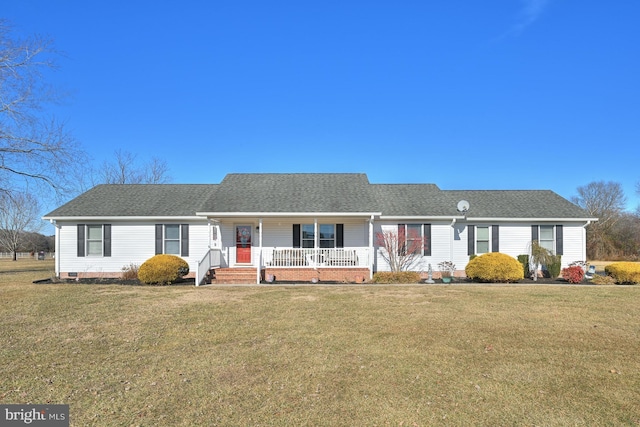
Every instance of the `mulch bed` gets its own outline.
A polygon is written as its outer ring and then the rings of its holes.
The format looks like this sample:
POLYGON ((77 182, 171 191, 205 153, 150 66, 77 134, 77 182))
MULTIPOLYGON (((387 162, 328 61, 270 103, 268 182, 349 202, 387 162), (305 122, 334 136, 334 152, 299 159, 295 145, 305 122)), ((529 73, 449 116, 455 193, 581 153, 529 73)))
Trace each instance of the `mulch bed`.
MULTIPOLYGON (((85 284, 108 285, 138 286, 160 286, 158 285, 148 285, 136 279, 131 280, 127 280, 116 278, 95 278, 73 279, 50 279, 37 280, 32 283, 39 284, 85 284)), ((169 286, 194 286, 196 280, 192 279, 180 279, 169 286)))
MULTIPOLYGON (((127 280, 115 278, 69 279, 49 279, 35 280, 33 283, 38 284, 85 284, 108 285, 137 286, 158 286, 156 285, 148 285, 143 283, 138 280, 127 280)), ((551 278, 539 277, 536 282, 529 278, 521 280, 511 284, 520 284, 529 285, 544 284, 569 285, 570 283, 562 278, 551 279, 551 278)), ((262 282, 263 285, 283 285, 310 284, 310 282, 290 281, 275 281, 271 283, 262 282)), ((195 286, 195 280, 193 279, 182 279, 169 286, 195 286)), ((482 284, 481 282, 475 282, 461 278, 456 278, 450 284, 482 284)), ((316 285, 347 285, 355 283, 349 283, 334 281, 321 281, 316 285)), ((585 278, 581 284, 587 285, 591 283, 585 278)), ((444 284, 438 279, 434 279, 435 284, 444 284)))

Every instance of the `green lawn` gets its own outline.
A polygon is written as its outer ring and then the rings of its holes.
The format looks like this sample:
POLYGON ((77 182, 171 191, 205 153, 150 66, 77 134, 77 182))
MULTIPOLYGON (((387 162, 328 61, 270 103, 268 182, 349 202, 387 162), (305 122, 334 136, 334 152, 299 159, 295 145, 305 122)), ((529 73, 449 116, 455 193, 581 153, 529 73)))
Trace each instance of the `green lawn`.
POLYGON ((640 425, 640 287, 552 286, 455 286, 193 287, 126 287, 117 285, 31 284, 33 280, 52 276, 51 261, 0 261, 0 403, 69 403, 72 426, 212 426, 216 425, 347 426, 429 426, 433 425, 534 426, 640 425))

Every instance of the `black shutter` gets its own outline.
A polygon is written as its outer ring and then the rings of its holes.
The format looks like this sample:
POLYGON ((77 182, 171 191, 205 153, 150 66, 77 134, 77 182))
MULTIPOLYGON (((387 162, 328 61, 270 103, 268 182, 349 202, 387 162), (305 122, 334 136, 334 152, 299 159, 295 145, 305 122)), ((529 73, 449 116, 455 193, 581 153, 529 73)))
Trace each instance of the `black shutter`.
POLYGON ((293 247, 296 248, 300 248, 301 246, 301 228, 300 224, 293 224, 293 247))
POLYGON ((397 247, 398 255, 403 256, 406 254, 406 225, 404 224, 398 224, 397 233, 397 247))
POLYGON ((80 257, 84 257, 85 255, 85 224, 78 224, 77 227, 77 256, 80 257))
POLYGON ((492 252, 499 252, 499 226, 497 225, 493 225, 492 228, 492 252))
POLYGON ((339 248, 343 248, 344 246, 344 224, 336 224, 336 247, 339 248))
POLYGON ((538 235, 539 229, 538 225, 532 225, 531 228, 531 238, 532 242, 534 241, 538 241, 539 239, 538 235))
POLYGON ((563 255, 563 226, 561 225, 556 225, 556 255, 563 255))
POLYGON ((104 224, 103 227, 103 256, 106 257, 110 257, 111 255, 111 224, 104 224))
POLYGON ((189 225, 187 224, 182 224, 181 227, 181 256, 186 257, 190 256, 189 255, 189 225))
POLYGON ((163 225, 161 224, 156 224, 155 227, 155 254, 162 254, 163 252, 163 225))
POLYGON ((424 224, 423 227, 423 236, 424 240, 423 242, 424 246, 423 255, 426 256, 431 256, 431 224, 424 224))
POLYGON ((467 226, 468 230, 468 255, 473 255, 475 252, 475 226, 473 225, 469 225, 467 226))

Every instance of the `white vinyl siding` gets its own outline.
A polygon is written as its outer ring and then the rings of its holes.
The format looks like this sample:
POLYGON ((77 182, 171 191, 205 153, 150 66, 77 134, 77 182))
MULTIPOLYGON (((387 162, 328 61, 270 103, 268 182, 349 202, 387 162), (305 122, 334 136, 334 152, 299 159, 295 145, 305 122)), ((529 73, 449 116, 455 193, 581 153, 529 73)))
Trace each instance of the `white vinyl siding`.
MULTIPOLYGON (((93 256, 77 257, 77 223, 58 221, 59 249, 60 253, 56 254, 60 264, 60 272, 95 273, 120 273, 123 267, 128 266, 133 263, 139 265, 155 255, 155 221, 144 222, 136 221, 111 222, 111 257, 97 257, 93 256)), ((189 224, 189 235, 190 257, 183 257, 189 264, 191 273, 196 271, 198 262, 205 254, 208 249, 209 241, 208 225, 205 221, 180 222, 189 224)), ((89 226, 98 224, 87 223, 89 226)))

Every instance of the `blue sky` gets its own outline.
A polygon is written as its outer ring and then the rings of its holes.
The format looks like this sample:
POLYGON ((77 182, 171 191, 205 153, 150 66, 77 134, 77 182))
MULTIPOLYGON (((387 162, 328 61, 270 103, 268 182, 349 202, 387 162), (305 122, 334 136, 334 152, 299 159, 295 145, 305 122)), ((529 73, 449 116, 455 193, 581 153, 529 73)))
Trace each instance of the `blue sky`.
POLYGON ((130 151, 143 160, 156 156, 167 161, 174 183, 218 183, 229 172, 365 172, 373 183, 434 183, 443 189, 550 189, 567 198, 577 195, 576 188, 598 180, 621 182, 632 210, 640 203, 634 187, 640 180, 640 1, 624 0, 614 2, 557 0, 287 1, 81 1, 23 0, 3 3, 0 17, 10 20, 18 34, 47 34, 65 54, 52 80, 72 95, 56 111, 97 163, 113 158, 116 150, 130 151))

